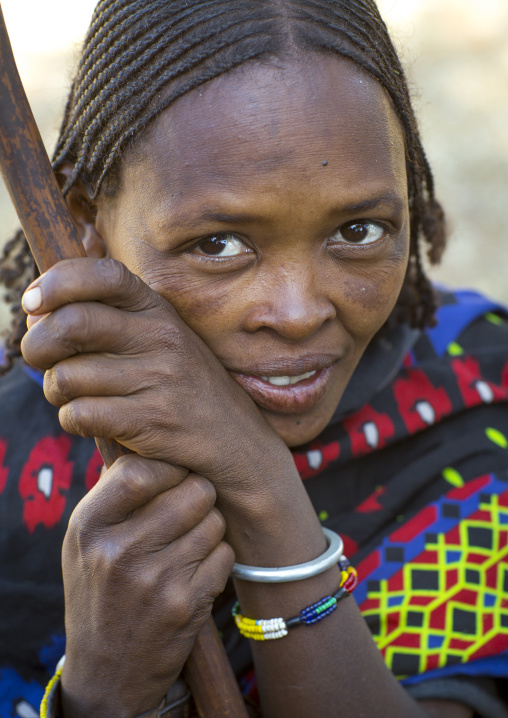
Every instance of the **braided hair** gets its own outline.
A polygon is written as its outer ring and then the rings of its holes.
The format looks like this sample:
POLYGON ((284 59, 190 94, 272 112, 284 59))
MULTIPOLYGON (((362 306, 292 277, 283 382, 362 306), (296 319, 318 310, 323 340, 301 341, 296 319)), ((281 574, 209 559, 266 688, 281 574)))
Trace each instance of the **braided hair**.
MULTIPOLYGON (((118 187, 121 165, 147 125, 178 98, 209 81, 249 62, 287 57, 293 52, 331 53, 347 58, 375 78, 390 98, 404 131, 411 226, 410 235, 410 259, 404 286, 389 322, 405 322, 420 328, 432 324, 435 310, 433 290, 422 268, 421 244, 426 244, 430 263, 438 263, 445 244, 445 224, 443 211, 434 196, 433 177, 421 142, 404 72, 374 0, 100 0, 95 10, 83 47, 82 55, 70 92, 53 160, 55 171, 70 161, 74 167, 63 188, 65 195, 79 179, 93 200, 101 193, 113 196, 118 187)), ((14 323, 7 339, 5 357, 9 366, 20 353, 20 342, 25 330, 24 315, 20 308, 21 293, 36 276, 36 269, 21 230, 6 246, 0 264, 0 283, 6 285, 14 323)))

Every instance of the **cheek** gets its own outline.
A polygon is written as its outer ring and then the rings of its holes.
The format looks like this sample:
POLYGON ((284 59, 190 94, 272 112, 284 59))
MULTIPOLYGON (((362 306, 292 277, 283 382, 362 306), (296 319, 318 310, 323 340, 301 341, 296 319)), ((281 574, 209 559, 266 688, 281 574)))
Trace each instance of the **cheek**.
POLYGON ((367 320, 371 317, 390 311, 399 294, 406 271, 406 263, 395 266, 383 263, 371 268, 364 269, 359 277, 350 283, 349 290, 349 298, 361 308, 362 314, 367 320))
POLYGON ((395 266, 391 263, 387 264, 378 264, 370 268, 350 269, 343 281, 343 299, 341 319, 352 335, 359 339, 369 341, 385 322, 396 304, 404 279, 406 271, 406 261, 395 266))
POLYGON ((240 302, 232 302, 232 292, 227 283, 219 280, 215 281, 209 277, 205 279, 193 276, 189 271, 187 266, 178 259, 171 260, 151 251, 147 253, 145 244, 134 246, 127 241, 108 244, 110 256, 122 262, 175 308, 187 325, 213 350, 217 350, 217 343, 214 338, 229 333, 236 325, 240 302))
POLYGON ((152 289, 169 301, 190 328, 213 349, 216 343, 216 339, 235 330, 237 325, 239 306, 237 302, 233 303, 231 297, 231 291, 224 282, 205 282, 191 279, 187 276, 172 273, 168 273, 159 279, 150 278, 150 285, 152 289))
POLYGON ((358 328, 364 327, 367 332, 376 324, 375 331, 382 326, 391 312, 399 296, 406 273, 409 255, 409 230, 407 225, 406 230, 383 259, 371 265, 359 266, 351 265, 346 282, 348 299, 356 309, 357 314, 355 318, 358 328))

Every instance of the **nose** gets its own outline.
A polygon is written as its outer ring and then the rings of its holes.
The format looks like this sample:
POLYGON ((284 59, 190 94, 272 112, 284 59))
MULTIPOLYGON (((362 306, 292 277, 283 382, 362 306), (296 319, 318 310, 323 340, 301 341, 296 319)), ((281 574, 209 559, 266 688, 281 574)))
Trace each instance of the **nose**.
POLYGON ((278 267, 275 272, 264 278, 253 295, 253 300, 244 318, 244 327, 246 331, 253 332, 265 329, 272 330, 285 339, 292 341, 301 341, 309 338, 325 324, 336 317, 336 308, 318 278, 306 266, 289 267, 278 267))

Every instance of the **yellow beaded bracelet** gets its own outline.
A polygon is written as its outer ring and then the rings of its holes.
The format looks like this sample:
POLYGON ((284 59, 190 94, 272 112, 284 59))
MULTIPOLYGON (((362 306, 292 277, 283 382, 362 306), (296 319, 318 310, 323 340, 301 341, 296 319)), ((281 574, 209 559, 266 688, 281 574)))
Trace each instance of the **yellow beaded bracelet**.
POLYGON ((48 718, 48 703, 50 695, 54 687, 60 679, 62 674, 65 656, 59 661, 57 667, 56 672, 47 685, 41 702, 40 711, 40 718, 48 718))

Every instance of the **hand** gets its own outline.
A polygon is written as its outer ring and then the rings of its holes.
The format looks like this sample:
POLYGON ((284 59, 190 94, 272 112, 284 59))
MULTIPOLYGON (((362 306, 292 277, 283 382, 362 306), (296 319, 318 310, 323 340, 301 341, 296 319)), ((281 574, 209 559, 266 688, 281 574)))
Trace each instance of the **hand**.
POLYGON ((236 494, 259 491, 259 475, 269 481, 282 464, 294 468, 289 451, 265 420, 251 399, 231 377, 208 347, 182 320, 172 306, 120 263, 113 260, 88 258, 61 262, 33 283, 42 291, 42 303, 32 314, 44 317, 31 328, 23 340, 22 349, 28 363, 46 371, 44 387, 48 400, 60 408, 60 420, 65 430, 81 435, 113 438, 143 456, 186 467, 214 482, 219 494, 230 491, 236 494))
POLYGON ((62 682, 65 714, 78 718, 82 716, 130 718, 157 706, 180 672, 201 626, 209 616, 214 598, 223 590, 234 560, 232 549, 222 541, 225 529, 224 519, 215 507, 215 490, 210 482, 183 469, 130 454, 121 458, 106 472, 94 488, 80 503, 72 515, 63 548, 63 566, 66 607, 67 650, 62 682))

